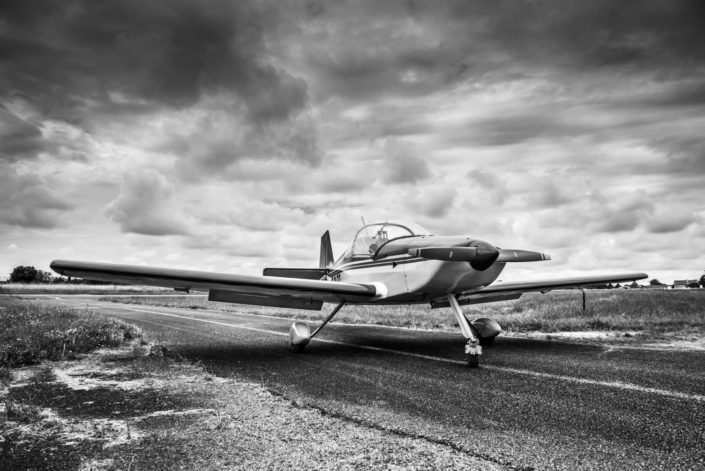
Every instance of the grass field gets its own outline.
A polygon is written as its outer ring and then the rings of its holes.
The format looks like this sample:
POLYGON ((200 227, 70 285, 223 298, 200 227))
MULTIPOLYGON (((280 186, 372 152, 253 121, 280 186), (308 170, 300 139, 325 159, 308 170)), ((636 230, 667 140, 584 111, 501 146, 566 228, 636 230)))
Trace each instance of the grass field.
MULTIPOLYGON (((591 290, 586 292, 587 309, 582 311, 582 292, 575 290, 564 290, 545 293, 529 293, 515 301, 465 306, 464 311, 469 318, 489 317, 498 321, 505 331, 513 332, 606 331, 638 331, 653 337, 673 333, 700 334, 705 332, 705 290, 591 290)), ((345 306, 335 318, 340 322, 400 326, 433 329, 456 329, 456 322, 450 309, 432 309, 427 305, 405 306, 345 306)), ((211 302, 204 296, 166 296, 102 297, 101 300, 196 309, 206 309, 276 316, 301 319, 322 320, 333 306, 324 306, 323 311, 306 311, 211 302)))
POLYGON ((76 353, 84 353, 97 348, 118 346, 124 342, 137 338, 139 334, 138 328, 117 320, 76 310, 23 301, 9 297, 0 299, 0 369, 38 363, 42 360, 58 360, 76 353))
POLYGON ((117 293, 124 294, 135 293, 146 294, 150 293, 168 295, 172 293, 179 293, 169 288, 164 288, 144 286, 126 285, 96 285, 74 284, 53 284, 17 283, 4 283, 0 285, 0 294, 106 294, 117 293))

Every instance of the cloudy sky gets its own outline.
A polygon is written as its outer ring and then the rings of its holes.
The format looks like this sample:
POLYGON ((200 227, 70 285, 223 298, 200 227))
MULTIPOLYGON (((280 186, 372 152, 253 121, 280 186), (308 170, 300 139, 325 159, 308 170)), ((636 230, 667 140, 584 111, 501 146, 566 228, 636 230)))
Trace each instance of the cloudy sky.
POLYGON ((664 281, 701 276, 705 265, 705 5, 700 1, 346 1, 122 0, 95 2, 86 0, 35 1, 5 0, 0 5, 0 279, 20 264, 45 269, 56 258, 179 267, 253 274, 265 266, 316 266, 320 233, 330 228, 337 257, 364 219, 412 219, 437 234, 468 234, 503 247, 541 250, 553 255, 550 263, 515 265, 505 271, 504 279, 531 279, 560 275, 641 270, 664 281))

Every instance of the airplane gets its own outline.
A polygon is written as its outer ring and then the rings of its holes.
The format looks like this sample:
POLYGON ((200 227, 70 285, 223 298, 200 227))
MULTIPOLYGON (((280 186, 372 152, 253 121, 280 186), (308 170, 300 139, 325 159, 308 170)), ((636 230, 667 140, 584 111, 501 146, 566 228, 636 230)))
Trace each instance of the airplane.
POLYGON ((518 299, 524 293, 599 284, 632 281, 647 278, 646 273, 631 273, 519 282, 495 282, 508 263, 551 260, 548 254, 525 250, 499 248, 485 241, 468 236, 436 236, 413 222, 392 220, 363 225, 341 256, 334 260, 329 230, 321 236, 319 268, 265 268, 261 276, 257 276, 77 261, 55 260, 49 266, 61 275, 112 282, 168 287, 181 291, 207 290, 210 301, 313 310, 321 310, 324 303, 336 303, 335 308, 313 332, 305 322, 294 322, 290 328, 290 346, 295 351, 300 353, 345 304, 410 304, 429 303, 432 308, 450 307, 465 339, 465 358, 469 367, 477 367, 483 347, 491 345, 502 329, 495 320, 487 318, 468 320, 461 309, 463 305, 518 299))

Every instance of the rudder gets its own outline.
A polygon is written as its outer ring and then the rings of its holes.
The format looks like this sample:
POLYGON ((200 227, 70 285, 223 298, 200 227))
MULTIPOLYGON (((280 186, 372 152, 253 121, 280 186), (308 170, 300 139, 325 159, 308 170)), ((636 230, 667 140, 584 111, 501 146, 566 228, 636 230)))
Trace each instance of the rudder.
POLYGON ((320 252, 319 265, 320 268, 327 268, 333 265, 334 263, 333 255, 329 231, 326 231, 321 238, 320 252))

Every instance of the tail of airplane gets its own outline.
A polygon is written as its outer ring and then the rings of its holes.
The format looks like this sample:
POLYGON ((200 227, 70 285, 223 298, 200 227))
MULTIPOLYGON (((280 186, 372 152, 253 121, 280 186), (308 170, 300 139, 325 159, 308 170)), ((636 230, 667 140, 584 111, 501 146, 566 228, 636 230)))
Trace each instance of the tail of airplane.
POLYGON ((334 263, 333 255, 330 237, 329 231, 326 231, 321 238, 320 254, 319 263, 319 268, 327 268, 333 265, 334 263))
POLYGON ((267 276, 293 278, 319 280, 325 277, 332 270, 328 269, 333 266, 334 262, 332 249, 329 231, 326 231, 321 238, 319 268, 265 268, 262 275, 267 276))

